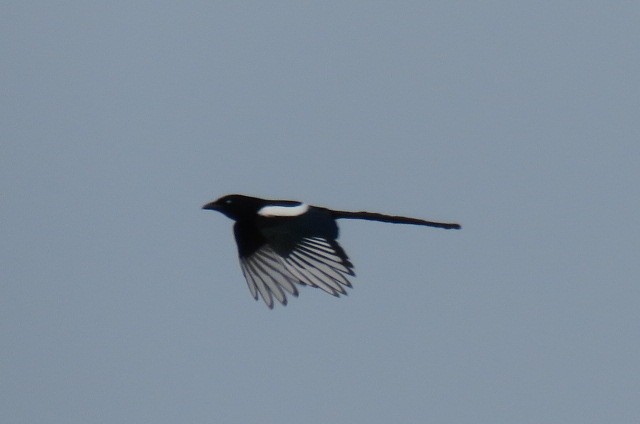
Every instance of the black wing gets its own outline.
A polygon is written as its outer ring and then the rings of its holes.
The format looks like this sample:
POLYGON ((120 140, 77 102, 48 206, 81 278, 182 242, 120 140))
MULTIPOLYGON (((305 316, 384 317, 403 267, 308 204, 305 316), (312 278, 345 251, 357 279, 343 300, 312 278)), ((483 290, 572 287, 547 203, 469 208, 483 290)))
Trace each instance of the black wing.
POLYGON ((319 288, 335 296, 346 295, 345 287, 352 287, 346 276, 354 276, 353 267, 344 251, 335 240, 338 234, 337 226, 332 218, 315 212, 311 215, 285 219, 266 219, 260 223, 260 230, 251 224, 236 223, 234 230, 239 252, 241 267, 253 298, 257 300, 259 294, 271 309, 274 304, 274 298, 284 305, 287 303, 286 292, 294 296, 299 295, 295 284, 307 285, 319 288))

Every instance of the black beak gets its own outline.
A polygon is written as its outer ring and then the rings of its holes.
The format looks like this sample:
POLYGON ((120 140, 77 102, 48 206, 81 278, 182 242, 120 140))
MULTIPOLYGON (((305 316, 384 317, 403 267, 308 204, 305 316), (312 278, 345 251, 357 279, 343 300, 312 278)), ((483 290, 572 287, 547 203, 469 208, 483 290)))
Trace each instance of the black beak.
POLYGON ((220 209, 219 205, 215 202, 211 202, 206 204, 202 207, 202 209, 209 210, 218 210, 220 209))

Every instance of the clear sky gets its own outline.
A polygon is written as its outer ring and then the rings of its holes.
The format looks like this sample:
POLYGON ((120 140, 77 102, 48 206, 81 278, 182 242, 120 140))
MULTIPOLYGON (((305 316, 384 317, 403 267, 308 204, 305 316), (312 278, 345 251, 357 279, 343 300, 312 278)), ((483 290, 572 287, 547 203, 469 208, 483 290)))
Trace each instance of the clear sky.
POLYGON ((58 2, 4 1, 0 18, 1 95, 0 108, 0 421, 4 423, 492 423, 639 423, 640 419, 640 10, 639 2, 276 2, 162 1, 58 2), (251 298, 238 264, 230 220, 199 207, 228 192, 297 200, 338 209, 366 210, 463 223, 461 232, 356 221, 340 221, 341 241, 358 273, 348 297, 336 299, 314 288, 302 288, 299 298, 272 311, 251 298))

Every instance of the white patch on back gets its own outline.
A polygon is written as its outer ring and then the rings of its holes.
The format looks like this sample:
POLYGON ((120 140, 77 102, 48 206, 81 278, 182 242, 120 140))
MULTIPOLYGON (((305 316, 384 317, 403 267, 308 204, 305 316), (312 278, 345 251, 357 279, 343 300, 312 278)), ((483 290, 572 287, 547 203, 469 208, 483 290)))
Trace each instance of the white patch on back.
POLYGON ((292 217, 299 216, 303 214, 308 211, 309 205, 302 203, 297 205, 289 206, 278 205, 266 206, 262 208, 258 211, 258 214, 265 217, 292 217))

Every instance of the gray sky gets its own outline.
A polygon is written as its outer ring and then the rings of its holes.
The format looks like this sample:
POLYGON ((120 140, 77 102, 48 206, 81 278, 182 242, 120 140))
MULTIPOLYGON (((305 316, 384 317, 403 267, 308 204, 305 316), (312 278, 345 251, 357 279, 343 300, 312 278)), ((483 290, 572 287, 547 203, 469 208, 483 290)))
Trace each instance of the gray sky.
POLYGON ((87 2, 7 1, 0 14, 2 71, 0 174, 0 422, 7 423, 432 423, 638 423, 640 419, 640 224, 640 7, 637 2, 300 2, 135 1, 87 2), (229 219, 199 209, 206 201, 234 192, 306 202, 341 209, 366 210, 461 222, 462 232, 352 221, 341 222, 341 241, 359 274, 348 297, 336 299, 312 288, 303 288, 299 298, 272 311, 251 298, 239 268, 229 219))

